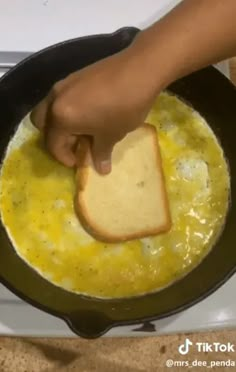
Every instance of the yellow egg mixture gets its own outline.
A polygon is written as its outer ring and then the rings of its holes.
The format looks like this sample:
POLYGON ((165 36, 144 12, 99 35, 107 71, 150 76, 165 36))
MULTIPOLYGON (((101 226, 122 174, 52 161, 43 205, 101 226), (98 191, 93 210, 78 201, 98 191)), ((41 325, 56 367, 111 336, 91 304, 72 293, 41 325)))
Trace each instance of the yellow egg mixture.
POLYGON ((136 295, 160 289, 182 276, 198 264, 210 249, 221 230, 227 211, 229 195, 229 174, 223 152, 211 130, 200 116, 176 97, 163 93, 157 100, 149 116, 147 121, 157 127, 173 224, 172 228, 168 233, 155 237, 132 241, 122 244, 106 244, 96 241, 83 230, 74 212, 73 199, 75 191, 74 171, 66 168, 51 158, 44 149, 42 139, 27 118, 21 124, 9 146, 1 171, 0 186, 0 202, 1 216, 17 252, 25 261, 51 282, 68 290, 98 297, 119 297, 136 295))

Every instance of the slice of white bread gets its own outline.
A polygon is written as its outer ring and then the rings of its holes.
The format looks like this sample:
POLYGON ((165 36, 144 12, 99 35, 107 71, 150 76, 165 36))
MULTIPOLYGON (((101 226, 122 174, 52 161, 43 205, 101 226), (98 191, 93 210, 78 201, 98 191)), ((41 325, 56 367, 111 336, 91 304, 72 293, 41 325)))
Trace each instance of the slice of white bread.
POLYGON ((129 134, 121 141, 115 145, 112 157, 112 172, 106 176, 98 174, 93 165, 88 141, 84 138, 78 147, 78 169, 76 174, 77 190, 75 201, 75 208, 82 224, 87 231, 98 240, 105 242, 119 242, 156 235, 168 231, 171 226, 171 221, 167 196, 162 168, 162 164, 156 129, 148 123, 129 134))

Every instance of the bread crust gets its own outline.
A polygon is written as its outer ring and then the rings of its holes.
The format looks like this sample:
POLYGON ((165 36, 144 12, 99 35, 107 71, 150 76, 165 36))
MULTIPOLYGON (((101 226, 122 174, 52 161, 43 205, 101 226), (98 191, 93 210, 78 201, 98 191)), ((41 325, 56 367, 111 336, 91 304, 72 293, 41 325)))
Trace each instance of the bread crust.
POLYGON ((84 202, 83 194, 85 190, 88 178, 89 168, 94 166, 93 165, 92 157, 90 151, 90 144, 88 139, 84 137, 81 140, 77 150, 77 159, 78 159, 76 175, 76 180, 77 186, 74 205, 76 213, 82 225, 87 232, 97 240, 107 243, 118 243, 157 235, 168 231, 171 227, 171 217, 165 183, 165 178, 162 165, 161 153, 158 141, 156 129, 153 125, 146 123, 142 127, 146 130, 151 131, 156 151, 156 155, 157 167, 159 167, 161 174, 161 187, 164 200, 166 215, 166 222, 162 225, 155 229, 145 229, 134 234, 125 234, 121 236, 115 236, 107 231, 103 231, 94 221, 91 221, 84 202))

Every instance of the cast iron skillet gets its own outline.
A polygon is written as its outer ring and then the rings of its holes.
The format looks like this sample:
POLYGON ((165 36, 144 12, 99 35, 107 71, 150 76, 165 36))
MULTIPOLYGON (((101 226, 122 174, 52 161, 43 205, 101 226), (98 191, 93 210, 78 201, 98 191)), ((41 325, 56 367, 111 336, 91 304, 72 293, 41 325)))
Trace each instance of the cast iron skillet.
MULTIPOLYGON (((78 335, 88 338, 94 338, 102 335, 114 326, 132 324, 166 317, 183 310, 198 302, 213 292, 227 280, 235 271, 236 267, 235 232, 236 208, 233 204, 236 187, 236 142, 234 132, 236 121, 236 90, 230 82, 214 68, 210 67, 181 80, 171 86, 169 90, 190 103, 208 122, 220 140, 230 165, 231 177, 232 201, 225 228, 219 241, 201 264, 185 277, 169 287, 157 293, 139 297, 117 300, 100 300, 71 293, 57 287, 42 278, 17 256, 3 226, 0 226, 0 280, 9 289, 23 299, 36 307, 65 320, 71 329, 78 335)), ((100 59, 119 51, 130 43, 138 31, 134 28, 124 28, 112 34, 92 36, 72 40, 55 45, 29 57, 6 74, 0 81, 0 152, 2 160, 8 143, 17 126, 24 116, 44 97, 55 82, 72 72, 100 59)))

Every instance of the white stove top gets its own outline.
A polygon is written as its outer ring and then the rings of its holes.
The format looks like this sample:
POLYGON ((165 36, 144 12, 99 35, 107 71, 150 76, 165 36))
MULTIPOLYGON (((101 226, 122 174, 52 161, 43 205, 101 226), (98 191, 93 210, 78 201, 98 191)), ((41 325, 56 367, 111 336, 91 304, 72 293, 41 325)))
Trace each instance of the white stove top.
MULTIPOLYGON (((145 27, 166 13, 172 7, 181 0, 127 0, 102 0, 98 1, 90 0, 14 0, 14 7, 9 7, 9 0, 0 0, 0 34, 7 37, 0 37, 0 77, 1 75, 1 66, 11 65, 24 56, 24 52, 30 52, 35 51, 54 43, 79 36, 113 31, 121 27, 129 25, 141 28, 145 27)), ((236 287, 236 274, 220 289, 203 301, 189 309, 171 317, 149 324, 145 327, 137 326, 118 327, 110 331, 106 336, 141 336, 157 334, 186 332, 236 327, 236 301, 233 295, 236 287)), ((54 336, 73 337, 74 335, 63 321, 34 308, 18 298, 0 284, 0 335, 29 336, 54 336)), ((228 62, 219 65, 220 70, 228 76, 228 62)))
POLYGON ((161 17, 181 0, 97 0, 14 0, 14 6, 9 6, 9 0, 0 0, 0 50, 4 51, 35 51, 42 48, 60 41, 85 35, 108 32, 112 32, 121 27, 126 26, 135 26, 141 28, 146 27, 161 17))
MULTIPOLYGON (((236 328, 236 303, 234 294, 236 286, 236 274, 231 280, 209 297, 191 308, 176 315, 157 321, 151 323, 146 329, 140 325, 117 327, 108 332, 105 336, 127 336, 131 337, 187 332, 229 328, 236 328)), ((75 336, 69 329, 66 324, 62 321, 41 311, 36 309, 22 301, 12 294, 2 286, 0 286, 0 335, 20 336, 67 337, 71 337, 75 336)))

